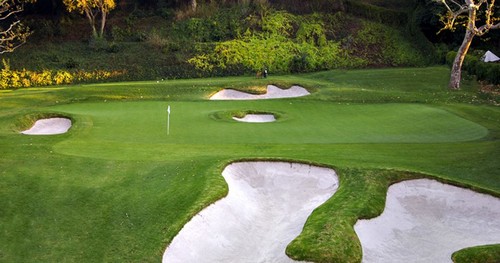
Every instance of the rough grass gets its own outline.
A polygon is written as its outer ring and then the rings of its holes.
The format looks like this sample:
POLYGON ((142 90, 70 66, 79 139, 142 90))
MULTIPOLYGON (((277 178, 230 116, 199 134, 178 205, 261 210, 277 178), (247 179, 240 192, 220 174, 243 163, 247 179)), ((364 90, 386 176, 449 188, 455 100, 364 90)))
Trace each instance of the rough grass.
POLYGON ((226 164, 240 159, 268 159, 293 160, 333 167, 340 176, 340 188, 336 195, 315 211, 306 224, 303 233, 289 246, 287 253, 294 258, 322 261, 358 262, 361 257, 360 246, 352 227, 357 218, 371 218, 382 211, 387 187, 397 181, 419 177, 430 177, 495 195, 500 197, 500 175, 497 157, 500 153, 500 110, 477 97, 474 83, 466 83, 464 91, 450 93, 446 88, 447 69, 441 68, 335 71, 295 76, 273 76, 264 80, 251 77, 239 77, 150 82, 131 82, 5 91, 0 93, 0 236, 0 262, 103 262, 158 262, 166 246, 189 219, 204 207, 225 195, 227 187, 220 173, 226 164), (275 83, 284 88, 297 83, 315 92, 312 96, 294 99, 245 102, 206 101, 209 95, 222 88, 244 89, 275 83), (74 119, 74 126, 69 133, 55 136, 27 136, 16 133, 44 114, 64 115, 74 119), (227 112, 267 111, 280 113, 277 123, 255 125, 230 121, 227 112), (171 135, 166 136, 166 105, 172 105, 171 135))

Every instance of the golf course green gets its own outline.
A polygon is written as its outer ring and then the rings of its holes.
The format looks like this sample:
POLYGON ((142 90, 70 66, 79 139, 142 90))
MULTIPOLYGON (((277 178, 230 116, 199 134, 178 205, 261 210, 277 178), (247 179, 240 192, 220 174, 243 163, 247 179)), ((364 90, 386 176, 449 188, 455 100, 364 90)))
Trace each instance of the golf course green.
POLYGON ((93 157, 127 159, 149 159, 175 153, 193 145, 204 145, 215 148, 219 145, 252 144, 288 144, 292 147, 297 144, 372 143, 435 143, 469 141, 482 138, 487 134, 487 128, 442 110, 422 105, 400 104, 339 105, 328 102, 287 101, 219 102, 179 102, 171 103, 172 110, 170 134, 167 136, 167 102, 139 102, 79 103, 56 107, 49 109, 72 116, 89 116, 93 121, 81 125, 75 129, 75 133, 84 133, 55 145, 54 150, 66 154, 93 157), (267 124, 257 124, 239 123, 229 118, 211 118, 214 114, 229 109, 235 110, 244 109, 277 112, 282 116, 277 123, 267 124), (100 156, 103 147, 120 149, 123 153, 100 156), (146 146, 149 151, 138 154, 130 154, 134 149, 146 146))
MULTIPOLYGON (((500 197, 500 108, 491 103, 491 97, 480 96, 475 82, 466 82, 462 91, 450 92, 446 86, 449 70, 443 67, 397 69, 332 71, 299 75, 271 76, 267 79, 240 77, 94 84, 0 91, 0 262, 159 262, 164 250, 187 221, 205 207, 226 195, 228 188, 220 172, 230 163, 243 160, 288 160, 333 168, 339 176, 339 188, 336 194, 312 213, 301 235, 288 246, 287 254, 294 259, 328 262, 360 262, 362 250, 352 227, 358 218, 370 218, 382 213, 388 185, 407 179, 431 178, 500 197), (243 101, 208 101, 209 96, 224 88, 253 90, 272 83, 283 88, 298 84, 308 89, 312 95, 296 98, 243 101), (72 126, 68 133, 57 135, 22 135, 20 131, 28 129, 37 119, 54 116, 71 118, 72 126), (262 112, 274 114, 277 121, 269 123, 244 123, 231 118, 245 112, 262 112)), ((469 259, 483 254, 474 250, 464 257, 469 259)), ((489 256, 500 250, 490 248, 489 256)))

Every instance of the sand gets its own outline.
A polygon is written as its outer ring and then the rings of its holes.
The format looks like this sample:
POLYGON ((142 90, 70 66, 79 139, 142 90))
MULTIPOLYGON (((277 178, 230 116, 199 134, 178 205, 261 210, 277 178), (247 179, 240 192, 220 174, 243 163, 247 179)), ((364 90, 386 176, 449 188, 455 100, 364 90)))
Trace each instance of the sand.
POLYGON ((450 254, 463 248, 488 244, 500 243, 500 199, 461 188, 426 179, 401 182, 392 186, 388 190, 385 210, 379 217, 368 220, 359 220, 355 225, 355 230, 361 242, 363 251, 363 262, 452 262, 450 254))
POLYGON ((21 132, 22 134, 31 135, 49 135, 62 134, 67 132, 71 127, 72 123, 70 119, 64 118, 49 118, 47 119, 43 119, 37 120, 33 126, 29 129, 21 132))
POLYGON ((295 262, 285 255, 285 248, 301 231, 306 220, 313 210, 332 196, 338 187, 338 180, 334 170, 301 164, 280 162, 240 162, 231 164, 225 168, 222 174, 229 186, 228 196, 207 207, 189 221, 174 239, 164 253, 163 262, 195 262, 200 263, 207 262, 295 262))
POLYGON ((233 117, 233 119, 240 122, 259 123, 275 122, 276 120, 274 115, 272 114, 248 114, 243 117, 244 118, 233 117))
POLYGON ((288 89, 281 89, 273 85, 267 85, 267 92, 264 94, 256 95, 230 89, 224 89, 211 96, 209 100, 250 100, 265 99, 288 98, 305 96, 311 94, 307 90, 302 87, 298 86, 293 86, 288 89))

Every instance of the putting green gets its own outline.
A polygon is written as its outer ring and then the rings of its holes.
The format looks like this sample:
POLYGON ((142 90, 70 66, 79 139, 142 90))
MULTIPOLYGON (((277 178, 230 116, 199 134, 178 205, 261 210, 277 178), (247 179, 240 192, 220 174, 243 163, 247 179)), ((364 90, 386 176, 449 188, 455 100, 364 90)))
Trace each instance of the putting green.
POLYGON ((54 107, 50 109, 76 116, 77 124, 71 138, 60 143, 55 147, 58 152, 73 155, 98 157, 102 151, 108 157, 110 151, 117 157, 120 153, 129 154, 127 148, 135 150, 139 157, 141 151, 163 153, 180 146, 185 149, 191 146, 246 144, 325 144, 348 143, 429 143, 458 142, 476 140, 485 136, 489 132, 484 127, 443 110, 425 105, 405 104, 335 104, 331 103, 287 100, 283 101, 214 102, 171 102, 170 135, 167 135, 167 102, 150 101, 142 102, 82 103, 54 107), (277 112, 281 117, 277 122, 259 124, 238 122, 218 113, 246 110, 277 112), (85 117, 86 121, 77 122, 84 119, 77 116, 85 117))

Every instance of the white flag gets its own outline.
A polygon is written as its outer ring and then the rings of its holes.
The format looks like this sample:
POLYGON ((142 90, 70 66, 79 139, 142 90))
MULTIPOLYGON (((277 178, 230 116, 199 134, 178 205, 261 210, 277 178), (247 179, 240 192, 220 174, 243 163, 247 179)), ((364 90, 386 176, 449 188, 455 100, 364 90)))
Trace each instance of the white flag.
POLYGON ((171 111, 170 106, 169 104, 167 110, 167 111, 169 115, 171 111))

